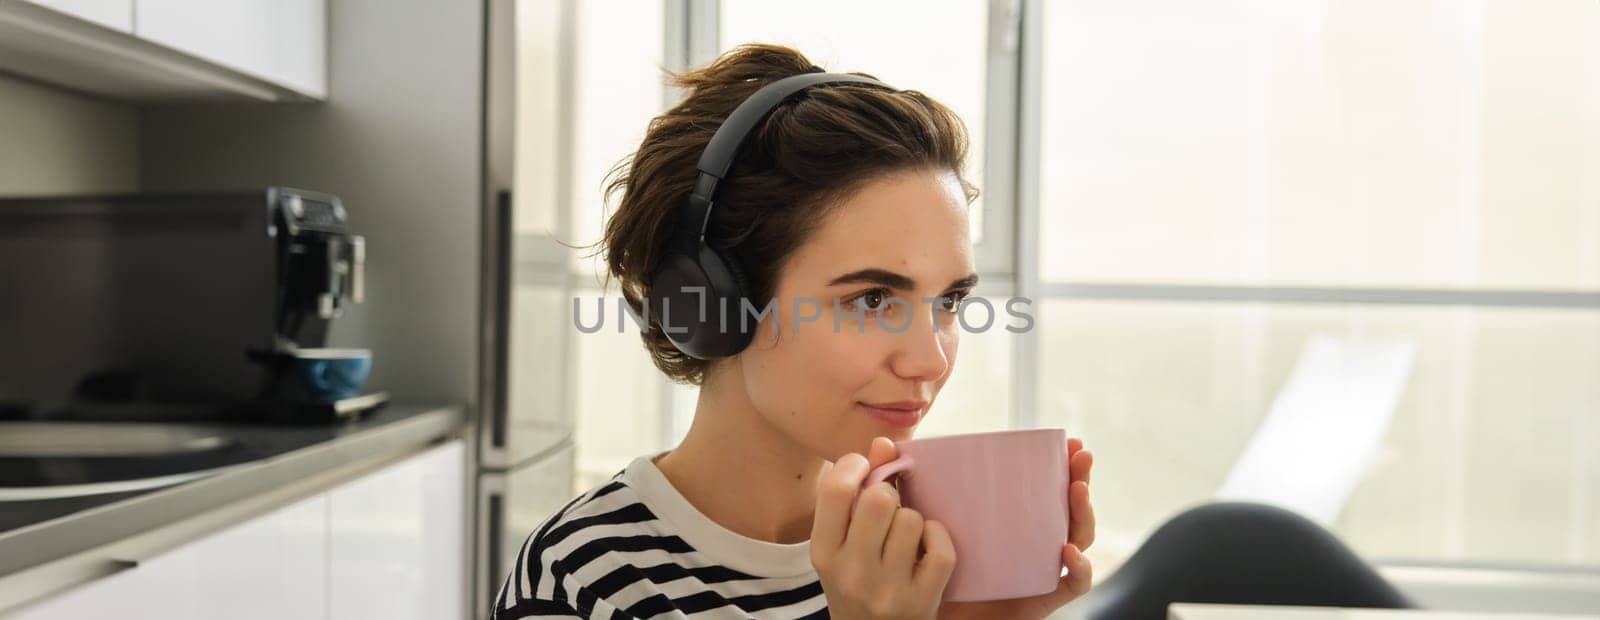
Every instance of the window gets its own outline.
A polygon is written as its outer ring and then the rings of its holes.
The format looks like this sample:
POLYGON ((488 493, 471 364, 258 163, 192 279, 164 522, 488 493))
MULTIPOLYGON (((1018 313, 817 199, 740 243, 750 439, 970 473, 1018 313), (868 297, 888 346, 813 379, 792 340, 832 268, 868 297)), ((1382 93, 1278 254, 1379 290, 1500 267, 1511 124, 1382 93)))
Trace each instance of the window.
POLYGON ((577 2, 518 2, 518 100, 516 154, 516 291, 513 298, 510 407, 523 413, 514 419, 570 418, 576 451, 574 487, 582 490, 610 477, 637 456, 664 448, 670 422, 662 396, 668 383, 652 365, 631 322, 619 333, 615 288, 601 291, 602 259, 561 245, 590 245, 599 239, 606 214, 602 183, 610 168, 636 148, 650 119, 664 107, 662 74, 665 16, 663 4, 608 0, 577 2), (587 326, 600 319, 594 302, 605 299, 604 329, 594 334, 580 334, 572 326, 572 299, 580 300, 580 316, 587 326), (549 416, 529 416, 529 412, 552 408, 549 416), (544 333, 559 328, 559 337, 544 333))
MULTIPOLYGON (((662 3, 610 2, 574 2, 577 18, 574 64, 571 157, 574 172, 568 206, 573 216, 572 237, 577 243, 590 244, 599 239, 607 213, 602 195, 604 178, 611 167, 638 147, 650 119, 664 108, 664 86, 661 72, 665 24, 662 3)), ((617 333, 617 290, 597 288, 604 273, 602 257, 582 258, 589 252, 573 252, 573 268, 580 284, 576 296, 592 310, 592 301, 605 297, 607 328, 593 335, 575 335, 577 382, 575 445, 579 488, 587 488, 610 477, 635 457, 666 448, 663 441, 663 403, 660 395, 668 382, 653 366, 631 321, 623 333, 617 333)))
POLYGON ((1219 495, 1278 501, 1324 522, 1370 559, 1600 564, 1600 208, 1600 4, 1580 2, 1143 1, 1043 3, 1038 264, 1045 300, 1039 314, 1038 423, 1084 434, 1097 449, 1097 508, 1106 558, 1130 553, 1166 516, 1219 495))
POLYGON ((1062 233, 1041 242, 1040 267, 1044 280, 1073 282, 1247 284, 1294 286, 1592 290, 1600 288, 1600 205, 1594 198, 1600 171, 1593 164, 1600 135, 1594 38, 1600 8, 1587 2, 1409 2, 1376 4, 1314 1, 1192 3, 1146 0, 1105 5, 1079 2, 1046 3, 1045 20, 1041 230, 1062 233))

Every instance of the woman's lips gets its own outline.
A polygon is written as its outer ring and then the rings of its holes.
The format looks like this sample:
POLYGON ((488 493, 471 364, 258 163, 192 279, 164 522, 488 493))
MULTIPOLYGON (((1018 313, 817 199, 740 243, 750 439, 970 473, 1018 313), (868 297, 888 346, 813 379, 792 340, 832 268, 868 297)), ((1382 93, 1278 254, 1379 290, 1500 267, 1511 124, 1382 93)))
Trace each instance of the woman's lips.
POLYGON ((862 410, 885 424, 897 428, 909 428, 915 426, 919 421, 927 403, 915 401, 899 401, 901 402, 868 404, 863 402, 856 403, 862 410))

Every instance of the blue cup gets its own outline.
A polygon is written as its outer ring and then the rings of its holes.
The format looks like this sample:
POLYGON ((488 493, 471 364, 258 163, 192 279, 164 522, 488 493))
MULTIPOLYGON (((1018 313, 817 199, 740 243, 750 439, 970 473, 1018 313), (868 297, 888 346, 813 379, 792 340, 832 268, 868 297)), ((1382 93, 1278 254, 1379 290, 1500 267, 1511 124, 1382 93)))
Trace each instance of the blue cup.
POLYGON ((329 402, 357 396, 370 373, 372 364, 370 349, 307 348, 294 351, 290 360, 299 388, 312 400, 318 402, 329 402))

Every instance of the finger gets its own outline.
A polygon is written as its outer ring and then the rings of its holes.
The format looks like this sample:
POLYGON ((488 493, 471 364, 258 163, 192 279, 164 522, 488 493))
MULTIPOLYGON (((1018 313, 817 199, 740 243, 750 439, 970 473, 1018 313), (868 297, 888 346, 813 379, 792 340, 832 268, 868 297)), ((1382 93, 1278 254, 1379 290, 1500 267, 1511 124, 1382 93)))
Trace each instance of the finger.
POLYGON ((839 458, 829 470, 820 477, 818 484, 818 501, 813 523, 812 538, 813 558, 829 558, 844 542, 858 490, 868 471, 867 460, 862 455, 851 453, 839 458))
POLYGON ((1058 589, 1070 592, 1073 599, 1089 591, 1092 584, 1092 564, 1076 545, 1068 544, 1063 547, 1062 559, 1068 571, 1067 575, 1062 577, 1058 589))
POLYGON ((901 579, 909 580, 917 558, 918 546, 923 536, 924 518, 917 510, 901 507, 894 512, 882 553, 882 561, 885 569, 901 579))
POLYGON ((1069 473, 1073 481, 1080 481, 1089 482, 1094 458, 1092 451, 1084 449, 1073 454, 1069 459, 1069 473))
POLYGON ((892 461, 898 456, 898 452, 897 448, 889 438, 880 436, 873 440, 869 449, 867 458, 870 468, 874 469, 892 461))
POLYGON ((1069 457, 1069 473, 1072 481, 1081 481, 1088 484, 1093 463, 1093 452, 1086 450, 1081 450, 1069 457))
POLYGON ((1080 438, 1072 437, 1067 439, 1067 455, 1070 461, 1071 456, 1083 449, 1083 443, 1080 438))
POLYGON ((924 553, 914 568, 912 579, 914 587, 929 596, 942 594, 957 561, 954 546, 946 528, 939 521, 925 520, 922 535, 922 543, 924 553))
POLYGON ((1089 498, 1089 484, 1081 482, 1073 482, 1069 490, 1069 542, 1081 550, 1088 549, 1094 542, 1096 528, 1094 510, 1089 498))
POLYGON ((899 495, 897 490, 887 482, 879 482, 870 485, 861 491, 856 501, 846 533, 842 552, 854 555, 872 563, 881 562, 885 539, 896 511, 899 507, 899 495))

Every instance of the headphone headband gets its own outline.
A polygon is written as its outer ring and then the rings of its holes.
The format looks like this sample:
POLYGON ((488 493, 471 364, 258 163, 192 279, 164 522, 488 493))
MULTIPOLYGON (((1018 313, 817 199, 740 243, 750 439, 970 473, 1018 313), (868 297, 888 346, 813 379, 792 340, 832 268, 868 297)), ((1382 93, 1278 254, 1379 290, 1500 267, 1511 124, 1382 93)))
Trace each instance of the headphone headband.
POLYGON ((872 85, 892 90, 890 86, 872 78, 850 74, 826 73, 805 73, 780 79, 763 87, 740 104, 719 127, 703 152, 697 164, 698 177, 679 228, 689 234, 680 235, 680 243, 703 242, 718 184, 725 178, 744 141, 750 132, 778 106, 792 96, 812 86, 835 83, 855 83, 872 85))
POLYGON ((894 89, 874 79, 856 75, 813 72, 783 78, 762 87, 738 106, 718 128, 699 159, 696 186, 686 199, 665 255, 653 273, 648 300, 662 313, 661 328, 675 347, 688 356, 702 360, 735 355, 749 344, 754 328, 744 321, 742 303, 750 292, 741 267, 733 256, 726 256, 706 243, 705 236, 718 185, 726 176, 747 135, 775 108, 792 96, 814 85, 833 83, 856 83, 894 89), (671 325, 665 320, 673 309, 671 325))
POLYGON ((708 144, 700 159, 697 167, 702 174, 708 174, 720 180, 725 178, 739 148, 748 133, 775 108, 791 96, 814 85, 829 83, 860 83, 889 88, 883 83, 871 78, 850 74, 820 73, 806 73, 783 78, 763 87, 739 105, 721 125, 708 144))

